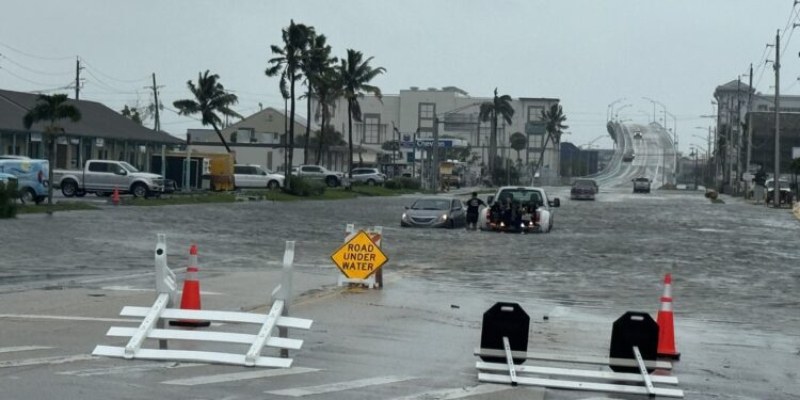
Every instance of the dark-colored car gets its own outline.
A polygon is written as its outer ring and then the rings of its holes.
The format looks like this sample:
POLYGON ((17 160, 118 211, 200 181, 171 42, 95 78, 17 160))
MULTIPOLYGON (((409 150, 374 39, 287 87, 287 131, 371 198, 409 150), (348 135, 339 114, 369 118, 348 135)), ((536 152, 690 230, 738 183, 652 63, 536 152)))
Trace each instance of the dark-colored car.
POLYGON ((587 179, 580 179, 573 182, 571 189, 570 194, 571 199, 576 200, 582 199, 591 200, 595 200, 595 195, 599 192, 599 188, 595 180, 587 179))
POLYGON ((650 193, 651 189, 651 181, 647 178, 643 177, 639 177, 632 180, 633 184, 633 193, 650 193))
POLYGON ((435 198, 420 198, 414 201, 411 206, 407 206, 401 217, 401 227, 453 228, 466 226, 466 211, 464 205, 460 199, 449 197, 437 197, 435 198))

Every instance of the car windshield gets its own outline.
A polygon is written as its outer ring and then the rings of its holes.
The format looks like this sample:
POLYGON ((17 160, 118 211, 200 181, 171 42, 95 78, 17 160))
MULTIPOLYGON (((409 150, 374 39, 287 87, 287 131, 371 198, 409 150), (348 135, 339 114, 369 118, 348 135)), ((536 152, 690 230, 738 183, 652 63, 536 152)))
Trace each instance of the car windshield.
POLYGON ((139 172, 139 170, 128 163, 123 161, 119 162, 119 164, 129 172, 139 172))
POLYGON ((498 201, 502 202, 509 198, 512 202, 534 202, 537 204, 543 204, 542 198, 540 192, 536 190, 526 189, 507 189, 502 191, 498 196, 498 201))
POLYGON ((442 199, 422 199, 415 201, 411 207, 411 209, 416 210, 445 210, 449 209, 451 203, 450 200, 442 199))
MULTIPOLYGON (((780 179, 779 182, 780 187, 789 187, 789 183, 788 180, 780 179)), ((765 183, 767 188, 773 188, 774 186, 774 180, 770 180, 765 183)))

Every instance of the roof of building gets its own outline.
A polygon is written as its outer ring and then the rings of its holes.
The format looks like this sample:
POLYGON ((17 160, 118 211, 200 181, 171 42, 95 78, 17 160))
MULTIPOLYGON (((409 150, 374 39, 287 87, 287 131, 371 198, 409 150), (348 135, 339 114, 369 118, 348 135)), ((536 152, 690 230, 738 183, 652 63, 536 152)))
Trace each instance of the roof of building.
POLYGON ((754 92, 756 91, 754 89, 744 82, 737 80, 732 80, 732 81, 716 87, 714 94, 716 95, 719 92, 734 92, 738 91, 746 93, 749 91, 754 92))
MULTIPOLYGON (((83 100, 68 100, 68 103, 78 108, 81 113, 81 119, 76 122, 65 120, 59 121, 58 125, 63 128, 66 135, 96 137, 109 139, 156 143, 173 144, 183 143, 182 140, 162 131, 156 131, 149 129, 134 122, 108 107, 100 103, 83 100)), ((46 123, 36 123, 29 130, 24 127, 23 120, 24 115, 35 106, 39 94, 4 90, 0 90, 0 130, 22 132, 44 132, 46 123)))

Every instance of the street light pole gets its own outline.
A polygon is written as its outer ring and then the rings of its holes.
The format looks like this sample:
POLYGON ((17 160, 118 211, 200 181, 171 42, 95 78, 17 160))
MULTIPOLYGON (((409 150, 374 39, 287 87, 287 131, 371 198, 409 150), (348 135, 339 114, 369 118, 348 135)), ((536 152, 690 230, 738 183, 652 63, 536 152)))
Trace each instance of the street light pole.
POLYGON ((775 135, 774 158, 774 174, 773 207, 780 207, 780 147, 780 96, 779 98, 780 90, 780 29, 776 32, 775 55, 774 69, 775 71, 775 135))

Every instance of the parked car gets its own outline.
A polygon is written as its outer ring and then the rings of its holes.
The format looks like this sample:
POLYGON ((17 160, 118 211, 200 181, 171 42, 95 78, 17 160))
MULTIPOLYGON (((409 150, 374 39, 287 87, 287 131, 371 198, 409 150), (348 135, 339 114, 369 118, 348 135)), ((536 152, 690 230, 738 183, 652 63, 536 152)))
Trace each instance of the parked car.
POLYGON ((634 139, 642 139, 642 136, 641 131, 637 131, 639 130, 635 131, 634 132, 634 139))
POLYGON ((352 171, 352 176, 351 183, 361 183, 366 184, 371 186, 376 185, 383 185, 386 179, 386 175, 382 173, 376 168, 354 168, 352 171))
POLYGON ((436 197, 434 198, 420 198, 414 201, 411 206, 406 206, 401 218, 401 227, 453 228, 466 226, 466 211, 464 205, 460 199, 452 197, 436 197))
POLYGON ((322 180, 330 187, 341 186, 344 174, 340 172, 331 171, 322 166, 312 165, 301 165, 292 170, 292 174, 296 176, 322 180))
POLYGON ((258 165, 252 165, 236 164, 234 167, 234 179, 236 188, 261 188, 276 189, 284 186, 285 177, 281 174, 277 174, 265 169, 258 165))
POLYGON ((647 178, 643 177, 639 177, 632 180, 633 184, 633 193, 650 193, 651 189, 651 181, 647 178))
POLYGON ((595 200, 595 197, 598 192, 598 186, 595 180, 588 179, 580 179, 573 182, 570 192, 571 199, 575 200, 582 199, 591 200, 595 200))
POLYGON ((151 173, 141 172, 127 162, 107 160, 87 160, 83 170, 54 170, 54 180, 61 189, 62 193, 65 197, 77 196, 81 197, 88 193, 110 194, 116 189, 121 193, 130 193, 137 197, 158 196, 164 191, 165 180, 162 176, 151 173))
POLYGON ((554 208, 560 207, 560 198, 550 198, 544 189, 536 187, 526 187, 506 186, 499 188, 495 194, 487 198, 488 207, 484 208, 479 215, 478 225, 481 230, 523 232, 542 232, 547 233, 551 231, 553 227, 554 208))
POLYGON ((0 161, 0 172, 14 175, 17 179, 17 183, 21 200, 26 203, 34 203, 39 204, 47 198, 48 188, 49 162, 45 160, 32 159, 24 157, 5 158, 9 156, 4 156, 0 161))

